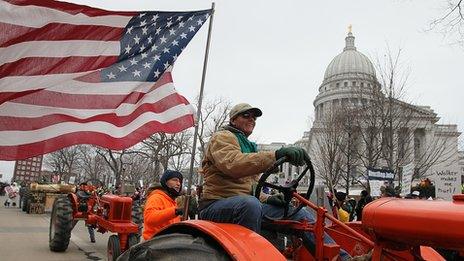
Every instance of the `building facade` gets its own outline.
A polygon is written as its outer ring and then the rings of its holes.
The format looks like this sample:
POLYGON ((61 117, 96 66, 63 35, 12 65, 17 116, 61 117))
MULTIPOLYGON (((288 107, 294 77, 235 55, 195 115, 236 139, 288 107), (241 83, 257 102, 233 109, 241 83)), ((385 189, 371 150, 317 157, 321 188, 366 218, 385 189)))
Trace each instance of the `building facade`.
POLYGON ((42 155, 34 157, 23 160, 19 160, 15 162, 15 164, 13 176, 13 180, 17 182, 24 182, 28 184, 29 183, 33 182, 38 181, 41 174, 42 165, 43 157, 42 155))
MULTIPOLYGON (((319 93, 314 101, 315 118, 311 130, 305 132, 302 138, 296 144, 307 149, 316 166, 318 182, 328 185, 327 173, 338 174, 345 177, 347 172, 351 177, 350 184, 355 185, 363 182, 359 179, 366 178, 366 167, 381 169, 392 169, 398 174, 396 178, 401 179, 403 168, 408 165, 413 166, 415 178, 427 177, 439 182, 438 174, 450 170, 460 174, 458 143, 459 132, 456 125, 450 124, 446 125, 438 124, 439 117, 430 107, 414 105, 400 100, 387 93, 377 77, 375 68, 369 58, 357 50, 355 44, 355 38, 350 31, 345 39, 345 46, 342 52, 333 58, 327 67, 322 83, 319 87, 319 93)), ((340 187, 341 180, 334 179, 328 183, 336 182, 340 187)), ((459 185, 461 182, 461 175, 458 175, 459 185)))

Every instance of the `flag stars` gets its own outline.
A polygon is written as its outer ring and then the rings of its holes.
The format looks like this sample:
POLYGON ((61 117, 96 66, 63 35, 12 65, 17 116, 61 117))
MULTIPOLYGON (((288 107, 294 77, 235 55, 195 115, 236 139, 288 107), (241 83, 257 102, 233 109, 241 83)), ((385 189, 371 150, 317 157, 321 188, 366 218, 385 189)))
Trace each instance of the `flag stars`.
POLYGON ((194 32, 195 31, 195 27, 194 26, 190 26, 189 28, 190 32, 194 32))
POLYGON ((117 76, 112 73, 114 72, 111 72, 107 75, 108 79, 115 79, 116 77, 117 76))
POLYGON ((167 29, 168 28, 174 23, 172 21, 168 21, 166 25, 167 29))
POLYGON ((137 45, 138 44, 140 43, 140 39, 138 35, 136 35, 133 39, 137 45))
POLYGON ((178 57, 178 55, 176 54, 174 54, 173 59, 173 63, 178 57))
POLYGON ((135 58, 134 58, 130 60, 131 65, 135 65, 139 62, 138 61, 137 62, 135 58))
POLYGON ((162 36, 160 39, 161 43, 166 43, 167 39, 165 36, 162 36))
POLYGON ((171 65, 166 61, 167 62, 162 65, 164 65, 164 69, 166 69, 171 65))
POLYGON ((143 67, 147 69, 150 68, 150 63, 146 62, 143 64, 143 67))
POLYGON ((132 30, 133 30, 133 26, 129 27, 127 30, 127 34, 131 34, 132 30))
POLYGON ((188 22, 189 21, 193 20, 194 16, 192 14, 192 16, 188 18, 188 22))
POLYGON ((179 28, 183 28, 185 24, 184 22, 180 22, 179 24, 179 28))
POLYGON ((144 20, 140 23, 140 27, 142 27, 146 25, 147 24, 146 20, 144 20))
POLYGON ((128 44, 124 49, 125 49, 125 53, 128 54, 130 53, 131 48, 128 44))
POLYGON ((150 35, 147 39, 148 43, 152 43, 153 39, 150 35))
POLYGON ((162 30, 161 27, 158 27, 156 30, 155 35, 158 35, 161 31, 162 30))
POLYGON ((170 50, 168 48, 164 48, 163 51, 163 53, 169 53, 170 50))
POLYGON ((141 44, 143 45, 141 45, 139 50, 141 51, 139 52, 143 52, 146 48, 145 45, 141 44))
POLYGON ((197 25, 202 25, 203 23, 203 22, 200 18, 197 22, 197 25))
POLYGON ((147 14, 145 13, 140 13, 139 16, 139 18, 141 18, 147 14))
POLYGON ((121 71, 119 72, 126 72, 127 70, 127 69, 122 63, 121 66, 120 66, 117 68, 121 71))
POLYGON ((154 44, 153 46, 152 44, 151 51, 155 52, 153 51, 156 51, 158 48, 158 46, 154 44))
POLYGON ((152 21, 155 22, 159 17, 159 15, 157 14, 152 17, 152 21))
POLYGON ((172 43, 173 46, 177 46, 178 45, 178 41, 176 40, 175 39, 172 43))
POLYGON ((146 27, 142 28, 142 33, 143 35, 147 35, 148 33, 148 28, 145 26, 146 27))
POLYGON ((154 55, 153 60, 156 61, 160 60, 160 55, 154 55))
POLYGON ((175 35, 175 29, 170 29, 169 32, 170 35, 175 35))
POLYGON ((148 57, 148 54, 145 52, 144 51, 141 55, 142 59, 144 59, 148 57))
POLYGON ((184 17, 182 16, 178 16, 177 19, 177 21, 179 21, 184 17))
POLYGON ((132 73, 133 73, 134 77, 141 77, 140 73, 142 73, 138 70, 134 70, 132 73))
POLYGON ((156 77, 154 77, 155 79, 159 77, 160 73, 159 70, 157 70, 154 72, 154 76, 156 77))
POLYGON ((183 33, 179 36, 183 39, 186 39, 187 38, 187 34, 183 33))

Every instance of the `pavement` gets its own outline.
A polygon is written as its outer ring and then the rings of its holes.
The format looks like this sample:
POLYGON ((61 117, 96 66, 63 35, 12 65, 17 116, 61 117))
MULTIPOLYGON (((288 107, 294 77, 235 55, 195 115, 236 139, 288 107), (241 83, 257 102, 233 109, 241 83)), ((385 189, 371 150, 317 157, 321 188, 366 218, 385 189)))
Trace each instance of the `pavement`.
POLYGON ((28 214, 17 208, 2 206, 7 197, 0 196, 0 260, 39 261, 43 260, 52 261, 56 260, 63 261, 106 260, 106 252, 109 233, 102 234, 95 231, 96 237, 96 243, 91 243, 89 237, 87 229, 82 220, 77 224, 73 230, 70 243, 67 250, 60 253, 49 251, 49 227, 50 213, 40 214, 28 214))

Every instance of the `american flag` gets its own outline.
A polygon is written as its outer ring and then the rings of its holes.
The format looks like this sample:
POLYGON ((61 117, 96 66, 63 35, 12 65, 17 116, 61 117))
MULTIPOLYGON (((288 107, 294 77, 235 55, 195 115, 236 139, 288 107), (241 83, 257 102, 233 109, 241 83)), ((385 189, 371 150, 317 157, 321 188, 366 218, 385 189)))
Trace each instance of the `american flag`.
POLYGON ((51 152, 74 144, 91 144, 118 150, 132 146, 156 132, 176 133, 194 125, 193 107, 174 88, 171 73, 172 66, 182 51, 211 14, 211 10, 188 12, 122 12, 110 11, 62 2, 46 0, 9 0, 0 2, 0 160, 22 159, 51 152))

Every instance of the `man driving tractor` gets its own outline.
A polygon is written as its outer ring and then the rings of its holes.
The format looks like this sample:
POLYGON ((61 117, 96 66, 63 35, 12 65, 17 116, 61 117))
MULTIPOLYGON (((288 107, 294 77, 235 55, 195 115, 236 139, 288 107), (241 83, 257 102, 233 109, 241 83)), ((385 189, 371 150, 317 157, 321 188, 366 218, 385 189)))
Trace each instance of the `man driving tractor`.
MULTIPOLYGON (((273 218, 277 218, 283 215, 285 202, 281 194, 269 195, 262 193, 259 200, 252 195, 252 185, 257 182, 260 174, 268 169, 279 159, 285 157, 292 165, 303 166, 309 157, 303 148, 293 147, 282 148, 276 151, 258 152, 256 144, 247 139, 253 131, 258 117, 262 116, 262 110, 245 103, 241 103, 234 106, 229 113, 229 124, 212 136, 202 162, 202 171, 204 176, 203 193, 199 206, 199 215, 200 219, 223 223, 233 223, 241 225, 259 233, 261 229, 261 223, 264 215, 273 218)), ((298 221, 305 220, 314 224, 313 214, 304 209, 302 209, 290 218, 298 221)), ((314 242, 314 237, 312 233, 307 232, 303 234, 309 242, 314 242)), ((341 249, 340 254, 342 261, 350 258, 349 254, 341 249)), ((323 237, 325 243, 336 243, 327 234, 323 237)))

